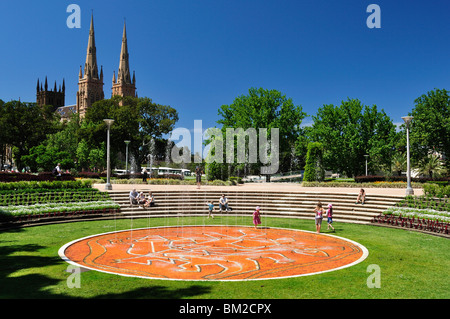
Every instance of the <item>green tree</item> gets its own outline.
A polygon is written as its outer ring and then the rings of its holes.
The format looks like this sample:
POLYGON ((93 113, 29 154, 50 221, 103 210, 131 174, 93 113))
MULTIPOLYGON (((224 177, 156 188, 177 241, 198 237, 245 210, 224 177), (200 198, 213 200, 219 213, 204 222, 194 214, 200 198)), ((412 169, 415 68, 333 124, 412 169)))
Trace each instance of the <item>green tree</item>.
POLYGON ((101 143, 106 140, 106 125, 103 120, 107 118, 116 120, 111 127, 110 137, 111 139, 111 160, 113 164, 116 159, 116 154, 125 152, 125 140, 130 140, 129 149, 129 155, 134 157, 137 168, 139 168, 149 153, 151 143, 171 131, 178 120, 178 114, 176 110, 169 106, 157 104, 148 98, 138 98, 114 96, 113 98, 96 102, 88 110, 85 118, 80 130, 80 137, 86 141, 91 148, 100 148, 101 143))
POLYGON ((443 162, 439 156, 435 154, 429 154, 428 156, 423 159, 419 161, 418 165, 419 171, 420 174, 425 175, 431 178, 439 177, 446 174, 447 172, 444 165, 443 166, 443 162))
MULTIPOLYGON (((296 140, 302 131, 301 124, 306 115, 302 110, 302 107, 294 105, 292 99, 287 97, 277 90, 273 90, 250 88, 248 95, 242 95, 236 98, 231 105, 222 105, 219 109, 218 113, 221 118, 216 122, 222 125, 222 131, 225 139, 226 129, 231 128, 235 129, 242 128, 244 131, 250 128, 255 128, 259 139, 259 128, 266 128, 268 133, 268 139, 270 139, 271 129, 279 128, 279 170, 284 171, 292 169, 293 158, 296 140)), ((237 163, 236 159, 230 170, 243 172, 244 166, 254 173, 259 174, 259 168, 263 165, 258 156, 258 161, 252 165, 248 163, 237 163)), ((248 149, 249 138, 246 138, 246 149, 248 149)))
POLYGON ((358 99, 348 99, 347 101, 343 101, 340 106, 328 105, 321 107, 313 118, 314 122, 312 126, 308 131, 310 141, 322 142, 324 149, 324 164, 325 168, 350 176, 356 176, 365 173, 365 154, 369 154, 369 169, 373 171, 376 170, 390 168, 391 162, 391 158, 398 135, 395 130, 395 126, 383 110, 379 111, 376 106, 364 106, 358 99))
POLYGON ((306 162, 304 174, 304 181, 323 181, 325 176, 325 172, 323 166, 323 145, 320 143, 314 142, 308 144, 308 149, 306 158, 306 162))
POLYGON ((391 168, 393 172, 397 173, 398 176, 401 176, 402 171, 405 171, 407 168, 407 161, 406 154, 403 152, 402 152, 396 151, 392 157, 392 159, 391 168))
MULTIPOLYGON (((449 91, 442 89, 436 89, 421 96, 415 100, 415 106, 410 115, 414 117, 411 123, 410 128, 411 156, 416 162, 426 159, 429 153, 434 152, 440 153, 446 157, 450 157, 450 98, 449 91)), ((447 168, 450 165, 447 160, 447 168)))
POLYGON ((0 121, 1 127, 0 140, 0 144, 7 145, 12 147, 13 155, 16 165, 19 170, 25 166, 23 157, 29 155, 31 148, 40 144, 45 140, 47 134, 51 134, 56 132, 58 128, 58 117, 53 111, 52 106, 39 106, 35 103, 22 102, 18 101, 12 101, 4 103, 0 103, 0 121))

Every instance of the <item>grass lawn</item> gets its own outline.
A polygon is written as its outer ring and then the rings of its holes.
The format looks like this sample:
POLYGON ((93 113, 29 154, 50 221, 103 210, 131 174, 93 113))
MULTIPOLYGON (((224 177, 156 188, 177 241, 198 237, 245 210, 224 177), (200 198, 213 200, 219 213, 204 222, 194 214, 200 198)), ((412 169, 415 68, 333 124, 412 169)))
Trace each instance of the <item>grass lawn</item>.
MULTIPOLYGON (((336 231, 335 235, 353 240, 365 246, 369 251, 368 258, 355 266, 322 274, 302 277, 259 281, 237 282, 213 282, 171 281, 133 278, 91 271, 81 273, 81 288, 68 288, 67 279, 70 275, 66 270, 68 266, 58 255, 59 248, 68 242, 85 236, 125 229, 136 228, 175 225, 201 225, 205 219, 201 217, 196 218, 142 219, 128 220, 115 220, 67 223, 55 225, 31 227, 0 232, 0 298, 152 298, 241 299, 333 299, 398 299, 448 299, 450 295, 450 252, 448 239, 405 230, 353 224, 335 224, 336 231), (381 288, 368 288, 367 280, 371 273, 366 270, 370 264, 379 265, 381 272, 381 288)), ((299 220, 276 218, 265 218, 263 225, 286 228, 293 228, 314 231, 314 222, 310 220, 299 220)), ((216 217, 214 221, 206 220, 210 224, 251 224, 251 217, 245 220, 241 217, 216 217)))

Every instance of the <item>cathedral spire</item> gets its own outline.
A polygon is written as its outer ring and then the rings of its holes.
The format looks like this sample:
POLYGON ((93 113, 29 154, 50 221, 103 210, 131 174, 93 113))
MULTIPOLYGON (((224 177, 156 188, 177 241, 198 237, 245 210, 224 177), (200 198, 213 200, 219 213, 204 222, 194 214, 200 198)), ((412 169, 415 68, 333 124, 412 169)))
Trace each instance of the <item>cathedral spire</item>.
POLYGON ((80 114, 80 118, 84 118, 86 111, 97 101, 104 100, 103 83, 103 68, 100 74, 99 73, 97 62, 93 15, 92 13, 91 19, 88 42, 86 60, 84 67, 84 76, 82 73, 82 66, 80 66, 77 97, 76 112, 80 114))
POLYGON ((87 49, 86 64, 85 62, 84 75, 88 75, 92 78, 98 79, 98 70, 96 53, 95 36, 94 30, 93 13, 91 16, 90 30, 89 33, 89 37, 87 49))
POLYGON ((131 84, 131 79, 129 65, 129 58, 127 42, 126 27, 125 21, 124 24, 122 42, 121 50, 119 67, 117 83, 122 83, 131 84))

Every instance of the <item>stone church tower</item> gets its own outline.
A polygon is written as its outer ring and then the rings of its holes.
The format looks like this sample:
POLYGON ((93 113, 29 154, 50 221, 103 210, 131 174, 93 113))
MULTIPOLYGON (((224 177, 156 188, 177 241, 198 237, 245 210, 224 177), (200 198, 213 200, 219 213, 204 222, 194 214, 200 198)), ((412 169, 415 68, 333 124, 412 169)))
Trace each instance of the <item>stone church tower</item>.
POLYGON ((57 107, 61 107, 65 105, 65 82, 63 78, 62 88, 60 84, 59 89, 57 87, 56 80, 55 82, 53 90, 49 90, 48 85, 47 78, 46 76, 44 86, 43 88, 42 83, 39 82, 39 78, 37 81, 36 94, 36 101, 37 105, 41 106, 46 105, 52 105, 56 111, 57 107))
POLYGON ((118 95, 123 97, 126 96, 137 97, 135 84, 136 84, 134 71, 133 74, 133 78, 131 78, 129 64, 129 56, 127 43, 126 26, 124 22, 122 42, 120 58, 119 68, 116 80, 115 71, 113 75, 112 86, 112 96, 118 95))
POLYGON ((91 20, 86 60, 84 68, 84 76, 80 65, 78 88, 77 97, 76 112, 80 114, 80 118, 84 118, 87 110, 93 103, 104 99, 103 82, 103 70, 102 68, 99 76, 97 63, 94 28, 93 17, 91 15, 91 20))

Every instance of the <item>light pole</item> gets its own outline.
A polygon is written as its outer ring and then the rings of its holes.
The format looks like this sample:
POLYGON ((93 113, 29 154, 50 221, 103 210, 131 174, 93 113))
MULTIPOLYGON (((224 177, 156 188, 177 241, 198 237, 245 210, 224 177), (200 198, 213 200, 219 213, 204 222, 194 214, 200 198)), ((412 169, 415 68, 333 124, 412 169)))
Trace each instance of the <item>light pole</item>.
POLYGON ((411 177, 410 158, 410 152, 409 133, 409 125, 413 118, 412 116, 404 116, 406 117, 402 117, 406 125, 407 139, 407 184, 406 195, 411 195, 415 194, 411 186, 411 177))
POLYGON ((365 159, 365 165, 366 163, 365 170, 365 174, 367 177, 368 173, 368 166, 367 159, 369 155, 365 154, 367 155, 364 155, 365 159))
POLYGON ((105 124, 106 122, 107 128, 107 181, 105 187, 106 190, 111 190, 112 188, 112 186, 110 182, 110 128, 114 121, 115 120, 109 119, 104 119, 105 124))
POLYGON ((126 145, 126 174, 128 174, 128 146, 131 141, 127 140, 124 141, 126 145))

